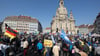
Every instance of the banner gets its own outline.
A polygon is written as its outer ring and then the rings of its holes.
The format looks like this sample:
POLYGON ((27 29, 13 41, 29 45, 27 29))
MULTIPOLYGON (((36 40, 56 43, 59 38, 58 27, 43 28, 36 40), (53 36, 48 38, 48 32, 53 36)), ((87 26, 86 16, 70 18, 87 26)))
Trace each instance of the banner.
POLYGON ((44 39, 44 46, 47 47, 52 47, 53 45, 53 44, 52 40, 50 40, 44 39))

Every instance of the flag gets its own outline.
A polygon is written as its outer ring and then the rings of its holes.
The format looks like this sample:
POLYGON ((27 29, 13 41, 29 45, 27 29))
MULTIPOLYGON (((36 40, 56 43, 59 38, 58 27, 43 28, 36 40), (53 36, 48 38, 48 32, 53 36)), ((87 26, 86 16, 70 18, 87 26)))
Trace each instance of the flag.
POLYGON ((66 43, 67 44, 71 45, 70 46, 70 50, 72 50, 73 46, 71 41, 70 40, 67 36, 63 29, 62 28, 60 36, 66 43))
POLYGON ((52 41, 55 45, 55 41, 53 35, 51 35, 52 41))
POLYGON ((16 30, 12 29, 6 24, 5 25, 5 30, 6 30, 4 34, 5 35, 11 38, 11 39, 15 38, 18 32, 16 30))
POLYGON ((67 36, 63 29, 62 28, 60 36, 67 44, 71 44, 72 46, 72 43, 67 36))

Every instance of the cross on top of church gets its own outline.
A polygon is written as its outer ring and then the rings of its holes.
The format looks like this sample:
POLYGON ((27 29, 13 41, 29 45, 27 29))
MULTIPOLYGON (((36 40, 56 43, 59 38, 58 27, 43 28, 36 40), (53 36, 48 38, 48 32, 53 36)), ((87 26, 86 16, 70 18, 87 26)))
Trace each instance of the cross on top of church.
POLYGON ((64 6, 64 1, 62 0, 60 0, 60 4, 59 2, 60 7, 63 6, 64 6))

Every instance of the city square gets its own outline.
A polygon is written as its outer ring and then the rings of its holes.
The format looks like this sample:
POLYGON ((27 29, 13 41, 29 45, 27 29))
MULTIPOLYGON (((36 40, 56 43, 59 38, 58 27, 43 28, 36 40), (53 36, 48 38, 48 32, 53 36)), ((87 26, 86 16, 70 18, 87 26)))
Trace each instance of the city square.
POLYGON ((88 0, 81 1, 79 0, 47 0, 38 0, 40 1, 34 0, 29 1, 21 0, 14 0, 16 1, 10 0, 8 1, 6 0, 0 2, 1 6, 0 7, 1 8, 0 12, 0 56, 100 56, 100 17, 100 13, 99 0, 92 1, 88 0))

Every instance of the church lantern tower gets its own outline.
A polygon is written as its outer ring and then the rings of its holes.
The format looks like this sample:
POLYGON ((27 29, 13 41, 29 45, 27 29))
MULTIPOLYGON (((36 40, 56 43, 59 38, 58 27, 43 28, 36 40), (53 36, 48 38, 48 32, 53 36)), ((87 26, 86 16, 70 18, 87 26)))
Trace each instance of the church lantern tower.
POLYGON ((70 17, 68 17, 68 13, 66 7, 64 7, 64 0, 59 0, 59 7, 57 9, 55 17, 54 16, 51 24, 51 29, 52 33, 55 33, 61 31, 62 28, 65 32, 68 31, 72 32, 73 29, 75 29, 75 25, 74 27, 75 23, 74 25, 75 21, 74 18, 72 14, 72 12, 71 10, 70 17))

